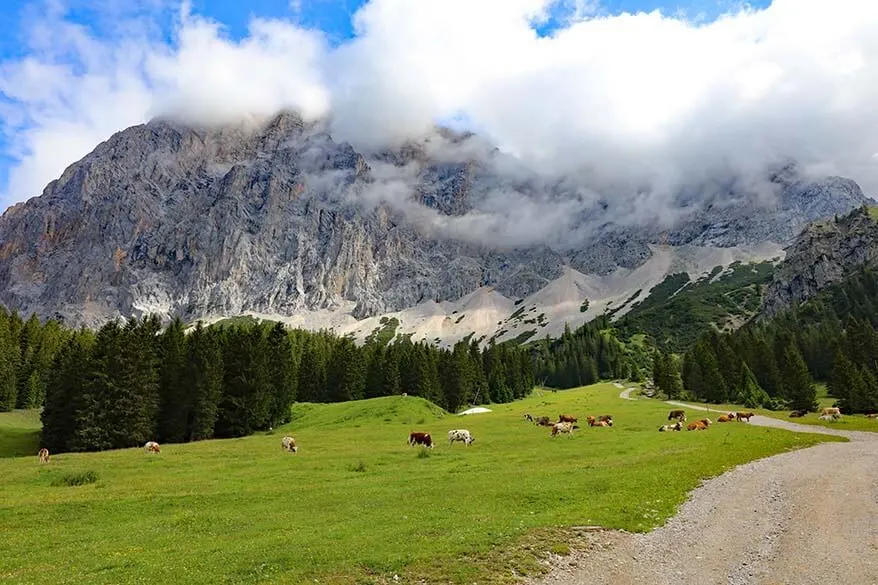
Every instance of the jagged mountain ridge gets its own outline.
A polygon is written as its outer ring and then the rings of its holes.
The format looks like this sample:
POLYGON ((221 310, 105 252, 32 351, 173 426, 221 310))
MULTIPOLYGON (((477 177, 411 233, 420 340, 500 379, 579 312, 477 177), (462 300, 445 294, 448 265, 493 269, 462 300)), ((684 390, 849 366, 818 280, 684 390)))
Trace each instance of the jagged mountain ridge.
POLYGON ((454 302, 485 286, 513 300, 534 295, 571 271, 611 278, 633 272, 653 257, 652 243, 743 248, 783 237, 806 221, 849 210, 865 200, 855 183, 838 177, 813 182, 785 178, 775 214, 754 215, 754 202, 745 198, 721 209, 695 208, 673 229, 608 226, 600 222, 605 200, 581 212, 583 224, 596 226, 574 243, 520 245, 474 241, 463 227, 458 235, 441 230, 445 218, 468 218, 495 191, 554 196, 566 187, 522 169, 498 173, 497 168, 515 165, 496 150, 474 154, 468 135, 443 133, 441 154, 420 143, 366 156, 346 143, 335 142, 323 123, 307 124, 293 113, 282 113, 260 128, 199 129, 161 119, 120 131, 48 185, 42 195, 8 209, 0 219, 0 303, 23 312, 59 316, 74 325, 96 325, 111 317, 151 312, 194 319, 251 313, 292 317, 324 312, 343 313, 358 319, 406 310, 430 302, 454 302), (411 190, 392 202, 384 195, 399 185, 382 176, 388 170, 405 175, 411 190))
POLYGON ((878 260, 878 215, 875 208, 864 207, 856 208, 846 216, 813 222, 806 227, 787 250, 786 258, 778 267, 765 293, 761 313, 767 317, 771 317, 795 305, 808 300, 829 286, 841 282, 852 273, 861 268, 874 265, 878 260))

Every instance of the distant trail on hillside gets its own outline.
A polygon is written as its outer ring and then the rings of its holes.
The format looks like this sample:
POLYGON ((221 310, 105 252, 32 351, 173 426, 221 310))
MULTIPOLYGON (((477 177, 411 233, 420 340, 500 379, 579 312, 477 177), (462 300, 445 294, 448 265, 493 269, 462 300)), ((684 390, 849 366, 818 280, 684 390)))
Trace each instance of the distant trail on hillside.
POLYGON ((631 400, 637 400, 636 398, 632 398, 629 394, 637 388, 632 387, 624 390, 619 394, 620 399, 631 400))
MULTIPOLYGON (((557 562, 549 576, 529 582, 533 585, 678 585, 685 582, 706 585, 809 585, 816 582, 835 583, 878 584, 878 447, 878 433, 837 430, 754 416, 750 424, 796 431, 848 437, 851 442, 823 444, 746 463, 704 483, 694 491, 667 524, 644 535, 614 531, 593 532, 584 536, 589 547, 557 562)), ((695 410, 714 411, 703 406, 671 401, 671 405, 695 410)))

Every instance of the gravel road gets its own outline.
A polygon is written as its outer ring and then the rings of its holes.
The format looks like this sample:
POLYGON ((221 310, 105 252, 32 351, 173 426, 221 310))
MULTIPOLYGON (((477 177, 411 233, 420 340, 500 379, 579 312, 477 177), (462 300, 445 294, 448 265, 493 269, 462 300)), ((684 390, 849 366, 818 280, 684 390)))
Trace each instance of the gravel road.
MULTIPOLYGON (((847 436, 851 442, 824 444, 751 462, 703 483, 664 526, 644 535, 613 531, 588 532, 581 535, 584 550, 550 560, 555 568, 545 577, 530 582, 534 585, 626 584, 661 585, 669 584, 780 585, 878 585, 878 433, 847 432, 756 416, 748 424, 777 427, 795 431, 847 436)), ((705 410, 695 405, 678 403, 683 408, 705 410)))

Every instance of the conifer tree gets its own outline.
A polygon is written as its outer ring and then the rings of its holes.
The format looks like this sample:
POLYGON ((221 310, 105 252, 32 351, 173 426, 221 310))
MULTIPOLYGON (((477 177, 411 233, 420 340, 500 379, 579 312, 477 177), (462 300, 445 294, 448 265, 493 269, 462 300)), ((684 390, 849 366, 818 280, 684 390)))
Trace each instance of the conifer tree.
POLYGON ((816 389, 803 359, 794 343, 790 343, 785 351, 784 356, 782 372, 790 408, 796 410, 813 410, 817 409, 816 389))
POLYGON ((158 429, 157 435, 159 441, 173 443, 184 441, 188 434, 188 426, 191 414, 192 402, 191 388, 187 379, 187 359, 188 355, 183 321, 178 318, 174 319, 160 336, 158 341, 160 358, 160 399, 158 429))
POLYGON ((218 408, 223 389, 223 371, 222 352, 219 335, 216 330, 204 329, 199 322, 187 342, 187 373, 186 378, 193 396, 193 402, 188 429, 188 440, 195 441, 213 438, 218 414, 218 408))

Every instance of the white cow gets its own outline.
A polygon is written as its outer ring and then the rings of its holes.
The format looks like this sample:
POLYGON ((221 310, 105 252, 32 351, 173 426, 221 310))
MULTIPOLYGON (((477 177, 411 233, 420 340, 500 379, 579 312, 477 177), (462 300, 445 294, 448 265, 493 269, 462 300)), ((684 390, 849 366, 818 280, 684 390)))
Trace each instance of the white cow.
POLYGON ((145 451, 148 453, 152 452, 156 453, 160 453, 160 447, 158 443, 154 441, 148 441, 144 446, 145 451))
POLYGON ((450 430, 448 433, 449 445, 451 446, 454 441, 459 441, 463 442, 468 446, 475 440, 469 431, 465 429, 459 429, 455 430, 450 430))
POLYGON ((286 436, 282 438, 281 444, 284 450, 295 453, 297 452, 297 447, 294 437, 286 436))

